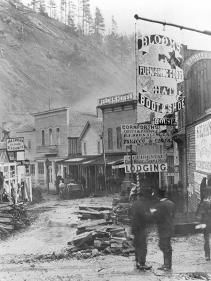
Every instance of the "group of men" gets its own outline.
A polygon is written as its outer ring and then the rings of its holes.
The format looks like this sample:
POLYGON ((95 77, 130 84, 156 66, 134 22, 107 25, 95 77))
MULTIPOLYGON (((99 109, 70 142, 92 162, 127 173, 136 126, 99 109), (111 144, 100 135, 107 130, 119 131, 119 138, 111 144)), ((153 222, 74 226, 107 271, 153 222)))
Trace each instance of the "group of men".
POLYGON ((173 232, 173 224, 175 209, 175 204, 165 196, 165 191, 161 189, 158 190, 157 196, 152 196, 152 192, 151 189, 139 189, 136 195, 137 199, 133 201, 133 204, 131 210, 131 214, 132 222, 131 226, 134 237, 135 254, 136 262, 136 268, 140 270, 148 270, 152 267, 146 264, 147 246, 147 235, 148 229, 152 224, 156 224, 158 232, 159 238, 159 247, 163 253, 164 259, 164 264, 158 269, 166 271, 171 270, 172 264, 172 254, 171 239, 173 232))

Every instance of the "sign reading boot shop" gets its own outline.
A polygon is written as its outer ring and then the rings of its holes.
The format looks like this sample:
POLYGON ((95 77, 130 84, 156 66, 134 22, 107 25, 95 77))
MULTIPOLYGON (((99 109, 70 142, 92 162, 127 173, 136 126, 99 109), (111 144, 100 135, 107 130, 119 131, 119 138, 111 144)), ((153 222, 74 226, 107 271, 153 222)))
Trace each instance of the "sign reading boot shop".
POLYGON ((208 120, 196 125, 195 130, 195 137, 196 155, 196 170, 207 173, 211 173, 211 120, 208 120))
POLYGON ((163 35, 152 34, 152 35, 143 36, 137 40, 137 81, 138 103, 151 110, 162 114, 171 113, 178 111, 184 107, 184 98, 179 97, 177 85, 182 82, 183 82, 184 78, 182 66, 183 62, 182 49, 182 45, 170 38, 163 35))

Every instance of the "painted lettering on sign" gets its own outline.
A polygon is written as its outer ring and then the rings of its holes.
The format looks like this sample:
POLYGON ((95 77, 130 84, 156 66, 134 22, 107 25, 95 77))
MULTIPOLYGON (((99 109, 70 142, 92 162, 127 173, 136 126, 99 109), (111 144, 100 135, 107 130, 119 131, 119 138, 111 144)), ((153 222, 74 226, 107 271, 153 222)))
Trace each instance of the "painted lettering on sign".
POLYGON ((131 173, 131 171, 135 173, 141 173, 158 172, 167 172, 167 163, 158 163, 156 164, 136 164, 128 165, 130 164, 125 165, 125 173, 131 173))
POLYGON ((152 100, 144 95, 140 93, 139 92, 138 98, 138 102, 145 107, 153 111, 160 113, 171 113, 176 112, 184 108, 185 104, 185 99, 183 98, 180 100, 174 103, 170 104, 163 104, 152 100))
POLYGON ((149 76, 153 77, 168 78, 172 78, 176 80, 182 81, 184 79, 183 75, 183 71, 181 70, 178 71, 174 69, 167 69, 156 67, 154 67, 141 65, 139 67, 139 73, 137 73, 141 76, 149 76))
MULTIPOLYGON (((147 164, 158 163, 162 163, 166 162, 166 154, 148 154, 144 155, 132 155, 132 164, 147 164)), ((130 155, 126 155, 125 157, 124 155, 124 164, 131 164, 131 157, 130 155)))
POLYGON ((208 121, 203 122, 195 127, 195 134, 196 154, 196 170, 198 170, 207 173, 211 173, 211 162, 210 158, 211 152, 211 120, 206 120, 208 121))
POLYGON ((114 104, 117 103, 126 102, 131 100, 135 100, 135 95, 132 93, 126 93, 126 94, 114 96, 102 98, 100 99, 98 99, 98 106, 110 104, 114 104))
POLYGON ((22 137, 19 137, 15 138, 8 138, 6 142, 6 147, 8 148, 6 148, 8 152, 23 151, 25 150, 24 143, 24 138, 22 137))
POLYGON ((150 35, 143 36, 143 37, 138 39, 138 50, 140 50, 147 46, 152 45, 161 45, 165 46, 170 47, 174 50, 180 52, 181 48, 181 44, 179 44, 175 41, 172 39, 168 37, 163 35, 152 34, 150 35))

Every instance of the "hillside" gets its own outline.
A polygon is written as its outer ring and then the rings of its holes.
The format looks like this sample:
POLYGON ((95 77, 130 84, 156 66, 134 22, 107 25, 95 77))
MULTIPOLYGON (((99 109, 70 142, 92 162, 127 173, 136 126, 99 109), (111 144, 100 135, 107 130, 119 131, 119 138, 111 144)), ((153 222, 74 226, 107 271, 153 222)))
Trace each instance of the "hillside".
POLYGON ((52 108, 60 106, 69 105, 80 111, 85 110, 94 110, 96 103, 96 99, 100 97, 118 94, 134 90, 134 68, 132 60, 130 64, 123 64, 119 63, 113 58, 105 54, 105 52, 90 39, 76 34, 72 32, 64 25, 48 17, 37 14, 20 4, 14 4, 16 1, 12 1, 1 0, 0 7, 0 96, 1 100, 0 107, 0 116, 2 122, 10 120, 14 121, 23 120, 30 117, 26 114, 38 111, 45 110, 49 107, 49 100, 52 108))

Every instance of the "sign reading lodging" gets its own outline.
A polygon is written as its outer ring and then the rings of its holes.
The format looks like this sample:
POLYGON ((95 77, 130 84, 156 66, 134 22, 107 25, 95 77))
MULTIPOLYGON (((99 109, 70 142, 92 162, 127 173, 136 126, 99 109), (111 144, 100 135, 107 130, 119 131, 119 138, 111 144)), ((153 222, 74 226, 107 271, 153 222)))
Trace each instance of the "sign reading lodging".
POLYGON ((113 96, 103 98, 99 99, 98 100, 98 106, 113 104, 125 102, 133 100, 136 100, 136 96, 132 93, 125 93, 125 94, 113 96))
POLYGON ((25 150, 24 143, 24 138, 22 137, 19 137, 15 138, 8 138, 6 144, 6 150, 9 152, 23 151, 25 150))
POLYGON ((167 163, 157 163, 155 164, 131 164, 133 165, 127 164, 125 166, 125 173, 131 173, 131 170, 134 173, 140 173, 157 172, 167 172, 167 163))
MULTIPOLYGON (((132 155, 132 164, 147 164, 158 163, 162 163, 166 162, 166 154, 148 154, 144 155, 132 155)), ((131 157, 130 155, 126 155, 125 157, 124 155, 124 164, 126 165, 131 164, 131 157)))
POLYGON ((211 119, 196 125, 195 130, 195 143, 196 149, 195 147, 196 153, 196 170, 207 173, 211 173, 211 157, 210 159, 211 151, 211 119))
POLYGON ((179 103, 178 97, 179 93, 177 85, 185 80, 182 67, 183 62, 182 51, 182 45, 170 38, 166 36, 157 34, 150 34, 152 35, 141 36, 137 41, 138 48, 137 59, 137 82, 138 102, 145 107, 153 111, 165 114, 180 110, 184 105, 184 101, 179 103))

